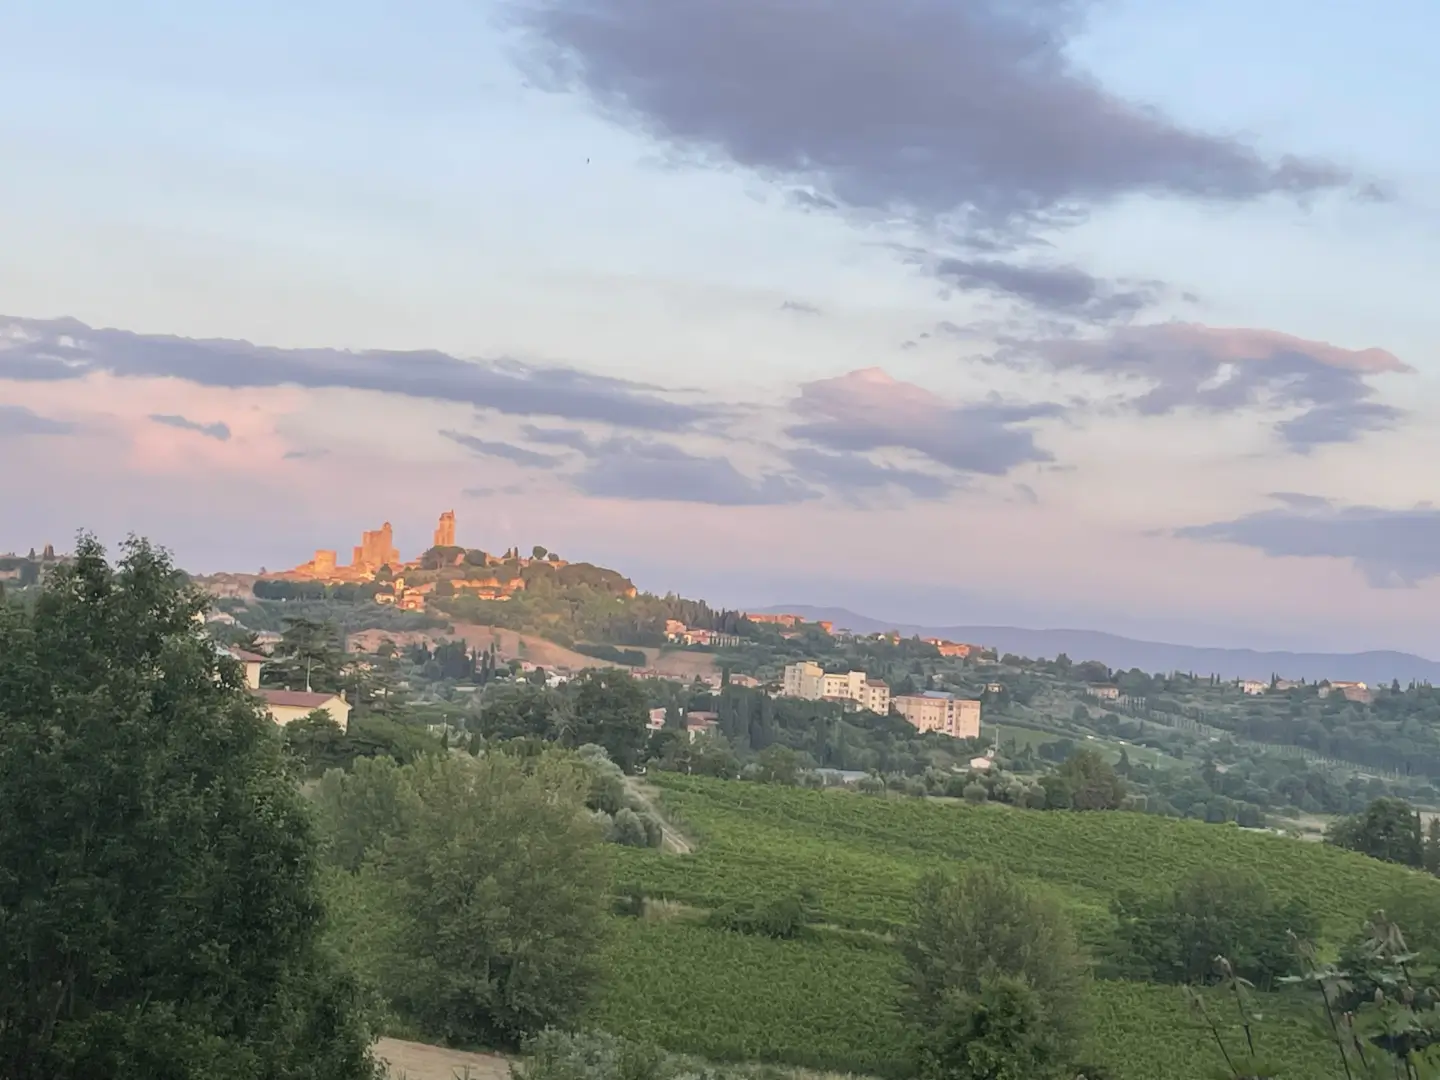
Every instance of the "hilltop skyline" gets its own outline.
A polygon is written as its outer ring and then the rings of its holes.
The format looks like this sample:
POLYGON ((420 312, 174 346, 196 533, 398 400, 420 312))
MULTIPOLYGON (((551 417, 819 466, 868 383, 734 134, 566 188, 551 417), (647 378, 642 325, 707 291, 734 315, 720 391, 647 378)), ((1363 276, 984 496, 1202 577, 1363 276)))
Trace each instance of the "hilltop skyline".
POLYGON ((472 545, 500 550, 525 537, 632 575, 639 586, 741 608, 805 602, 927 625, 1076 626, 1159 640, 1303 650, 1399 649, 1440 656, 1440 516, 1427 466, 1440 444, 1436 317, 1426 289, 1440 245, 1440 148, 1421 138, 1433 77, 1423 48, 1440 10, 1409 0, 1394 5, 1404 36, 1357 4, 1120 2, 944 5, 529 0, 434 4, 421 13, 318 5, 225 13, 168 3, 124 14, 90 0, 63 0, 8 17, 0 91, 37 109, 0 118, 12 167, 0 181, 0 549, 68 543, 77 529, 150 535, 196 572, 291 567, 321 547, 390 519, 401 551, 423 547, 437 507, 455 505, 472 545))

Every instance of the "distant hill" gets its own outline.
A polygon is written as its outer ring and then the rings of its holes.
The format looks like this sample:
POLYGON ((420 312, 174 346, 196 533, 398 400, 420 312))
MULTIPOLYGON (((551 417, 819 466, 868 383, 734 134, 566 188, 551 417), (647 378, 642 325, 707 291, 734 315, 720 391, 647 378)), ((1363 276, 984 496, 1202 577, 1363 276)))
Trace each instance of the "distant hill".
POLYGON ((1180 671, 1219 675, 1225 678, 1268 679, 1274 674, 1287 679, 1363 681, 1370 684, 1417 681, 1440 683, 1440 662, 1403 652, 1316 653, 1191 646, 1143 641, 1097 631, 1066 629, 1039 630, 998 626, 960 626, 930 627, 886 622, 839 608, 792 605, 762 609, 768 612, 790 612, 812 620, 827 620, 860 634, 891 630, 991 646, 1002 652, 1034 658, 1052 658, 1063 652, 1074 661, 1097 660, 1117 669, 1138 668, 1150 673, 1180 671))

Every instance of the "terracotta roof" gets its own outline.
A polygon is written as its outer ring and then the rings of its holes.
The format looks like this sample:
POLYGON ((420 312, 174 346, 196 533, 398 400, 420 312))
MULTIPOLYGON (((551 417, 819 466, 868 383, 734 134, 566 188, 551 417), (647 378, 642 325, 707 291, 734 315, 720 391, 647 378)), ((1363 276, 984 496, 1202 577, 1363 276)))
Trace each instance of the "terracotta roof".
POLYGON ((231 648, 227 650, 232 657, 244 663, 268 663, 271 658, 262 654, 251 652, 236 648, 231 648))
POLYGON ((337 698, 339 694, 329 693, 318 693, 272 689, 262 689, 257 692, 267 704, 282 707, 309 708, 318 708, 337 698))

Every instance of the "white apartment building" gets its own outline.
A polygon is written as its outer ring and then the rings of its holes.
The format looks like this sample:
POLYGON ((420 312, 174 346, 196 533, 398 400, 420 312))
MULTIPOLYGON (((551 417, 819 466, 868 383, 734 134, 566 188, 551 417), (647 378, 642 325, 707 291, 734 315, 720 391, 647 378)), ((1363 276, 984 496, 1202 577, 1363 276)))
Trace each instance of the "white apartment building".
POLYGON ((882 682, 869 679, 864 672, 826 673, 820 665, 811 661, 805 661, 785 667, 782 686, 784 695, 808 700, 837 699, 853 701, 869 710, 883 715, 889 712, 891 698, 889 686, 882 682))
POLYGON ((973 739, 980 736, 981 701, 961 699, 953 694, 936 691, 926 691, 917 694, 899 695, 892 700, 896 710, 920 732, 938 731, 951 737, 973 739))

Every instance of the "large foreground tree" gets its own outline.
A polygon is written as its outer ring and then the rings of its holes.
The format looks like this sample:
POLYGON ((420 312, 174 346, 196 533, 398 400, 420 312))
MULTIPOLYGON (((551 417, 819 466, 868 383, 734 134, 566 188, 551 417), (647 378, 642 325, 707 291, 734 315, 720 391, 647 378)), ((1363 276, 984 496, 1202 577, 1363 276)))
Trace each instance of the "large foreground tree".
POLYGON ((81 537, 73 565, 55 571, 31 612, 0 606, 0 1079, 345 1080, 374 1075, 356 993, 324 957, 317 942, 322 916, 311 827, 302 797, 286 771, 279 738, 244 687, 240 670, 208 641, 197 618, 206 601, 186 586, 164 552, 132 540, 114 568, 94 539, 81 537))

